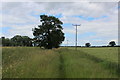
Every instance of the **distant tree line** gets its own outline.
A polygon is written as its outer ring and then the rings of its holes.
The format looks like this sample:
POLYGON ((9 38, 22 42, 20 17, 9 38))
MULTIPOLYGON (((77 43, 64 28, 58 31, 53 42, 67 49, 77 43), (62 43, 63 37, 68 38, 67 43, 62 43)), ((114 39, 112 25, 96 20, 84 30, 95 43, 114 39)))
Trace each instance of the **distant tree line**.
MULTIPOLYGON (((115 41, 111 41, 107 44, 109 45, 99 46, 92 46, 91 43, 85 43, 85 46, 76 46, 79 47, 120 47, 120 45, 116 45, 115 41)), ((63 47, 76 47, 74 46, 60 46, 63 47)))
MULTIPOLYGON (((108 45, 106 46, 100 46, 103 47, 112 47, 116 46, 116 45, 115 41, 110 41, 108 45)), ((90 47, 92 45, 89 43, 85 43, 85 47, 90 47)))
POLYGON ((27 36, 23 36, 17 35, 12 38, 11 39, 3 37, 0 38, 0 41, 2 41, 2 46, 32 46, 32 39, 27 36))
MULTIPOLYGON (((1 42, 2 40, 2 46, 37 46, 42 47, 39 45, 39 41, 37 44, 36 40, 33 39, 35 38, 31 38, 27 36, 25 36, 15 35, 14 37, 10 38, 1 37, 0 40, 1 42)), ((110 41, 108 45, 104 46, 91 46, 91 44, 89 43, 85 43, 85 46, 84 47, 112 47, 117 46, 115 42, 116 41, 110 41)), ((83 47, 84 46, 77 46, 79 47, 83 47)), ((71 47, 75 47, 73 46, 68 46, 71 47)), ((62 45, 62 47, 63 47, 63 46, 62 45)))

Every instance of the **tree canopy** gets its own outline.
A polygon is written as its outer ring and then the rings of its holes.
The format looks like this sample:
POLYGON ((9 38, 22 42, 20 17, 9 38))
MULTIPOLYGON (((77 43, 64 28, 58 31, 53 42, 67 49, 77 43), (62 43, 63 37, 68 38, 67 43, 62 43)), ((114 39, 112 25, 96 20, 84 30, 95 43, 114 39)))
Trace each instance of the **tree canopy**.
POLYGON ((1 37, 1 39, 0 39, 2 42, 2 46, 11 46, 12 44, 11 40, 9 38, 1 37))
POLYGON ((109 41, 109 45, 113 47, 114 46, 116 45, 115 41, 111 41, 110 43, 109 41))
POLYGON ((92 45, 90 43, 86 43, 85 45, 86 47, 90 47, 92 45))
POLYGON ((37 43, 38 46, 43 47, 47 49, 58 48, 59 46, 62 42, 63 40, 64 42, 65 36, 64 38, 64 33, 62 31, 63 29, 61 25, 64 23, 62 22, 57 18, 53 16, 41 15, 40 16, 41 21, 40 19, 41 23, 42 24, 37 26, 39 27, 33 29, 33 35, 35 36, 34 40, 36 44, 37 43))
POLYGON ((9 38, 1 37, 0 39, 2 42, 2 46, 32 46, 32 39, 27 36, 23 36, 17 35, 12 38, 10 40, 9 38))

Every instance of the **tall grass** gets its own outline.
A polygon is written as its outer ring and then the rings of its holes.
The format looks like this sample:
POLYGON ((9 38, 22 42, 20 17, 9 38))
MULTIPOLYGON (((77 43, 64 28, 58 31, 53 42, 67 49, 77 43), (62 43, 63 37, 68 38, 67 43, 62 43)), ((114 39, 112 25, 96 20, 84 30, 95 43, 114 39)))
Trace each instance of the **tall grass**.
POLYGON ((3 48, 3 78, 50 78, 48 77, 54 78, 59 77, 59 54, 56 54, 54 51, 50 50, 43 50, 39 48, 24 48, 20 47, 22 48, 3 48))
POLYGON ((109 70, 105 68, 104 67, 102 64, 103 63, 98 63, 99 60, 98 59, 85 54, 84 52, 77 50, 79 51, 71 50, 67 49, 69 50, 62 49, 64 50, 60 51, 60 52, 63 56, 64 62, 64 69, 66 73, 65 76, 67 78, 115 78, 117 77, 116 73, 112 73, 111 70, 109 70), (97 62, 94 61, 96 60, 97 62), (94 59, 91 59, 92 58, 94 59))
POLYGON ((117 49, 111 48, 110 47, 110 52, 108 48, 103 49, 101 48, 98 49, 98 50, 91 48, 81 48, 76 51, 72 49, 68 48, 62 48, 50 50, 41 49, 36 47, 6 47, 1 49, 3 49, 2 55, 3 57, 3 71, 3 78, 114 78, 118 77, 118 75, 115 70, 118 69, 115 67, 113 68, 107 67, 110 66, 109 62, 114 63, 116 64, 111 64, 114 66, 116 65, 117 61, 114 61, 118 59, 112 59, 115 58, 119 58, 116 56, 115 50, 117 49), (106 54, 104 53, 106 51, 106 54), (111 52, 110 54, 108 53, 111 52), (112 56, 109 55, 114 55, 112 56), (112 57, 110 58, 107 57, 112 57), (102 51, 104 50, 104 52, 102 51), (114 52, 115 54, 113 54, 114 52))

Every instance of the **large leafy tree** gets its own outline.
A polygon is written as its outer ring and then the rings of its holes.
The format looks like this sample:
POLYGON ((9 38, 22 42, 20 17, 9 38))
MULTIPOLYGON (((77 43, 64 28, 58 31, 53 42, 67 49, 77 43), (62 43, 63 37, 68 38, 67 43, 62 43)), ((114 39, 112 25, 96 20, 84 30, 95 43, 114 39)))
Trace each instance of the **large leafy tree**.
POLYGON ((41 21, 41 25, 38 25, 38 28, 34 28, 33 31, 33 35, 35 36, 34 41, 36 44, 37 45, 41 47, 43 47, 47 49, 58 48, 59 46, 62 42, 63 40, 64 42, 65 36, 64 38, 64 33, 62 31, 63 29, 61 25, 63 24, 59 19, 53 16, 41 15, 40 16, 41 20, 39 21, 41 21))

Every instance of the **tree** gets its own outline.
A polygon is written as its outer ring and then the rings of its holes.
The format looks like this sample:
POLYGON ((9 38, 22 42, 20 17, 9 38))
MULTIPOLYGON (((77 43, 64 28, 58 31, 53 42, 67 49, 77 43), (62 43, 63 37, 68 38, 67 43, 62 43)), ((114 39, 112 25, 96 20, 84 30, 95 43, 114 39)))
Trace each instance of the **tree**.
POLYGON ((32 46, 32 42, 31 38, 27 37, 29 36, 23 36, 17 35, 12 38, 11 39, 11 40, 13 43, 14 41, 13 46, 32 46))
POLYGON ((92 45, 90 43, 86 43, 85 45, 86 47, 90 47, 92 45))
POLYGON ((32 46, 32 40, 31 42, 32 39, 27 36, 22 36, 22 45, 25 46, 32 46))
POLYGON ((113 47, 114 46, 116 45, 115 41, 111 41, 110 43, 109 41, 109 45, 113 47))
POLYGON ((13 42, 14 40, 14 46, 22 46, 22 37, 19 35, 17 35, 12 38, 11 39, 13 42))
POLYGON ((5 41, 5 46, 11 46, 11 40, 8 38, 6 38, 5 41))
POLYGON ((64 38, 64 33, 62 31, 63 29, 61 25, 63 24, 59 19, 53 16, 41 15, 40 16, 41 20, 40 20, 42 24, 37 26, 39 27, 38 28, 34 28, 33 31, 33 35, 35 36, 34 41, 38 46, 43 47, 47 49, 58 48, 59 46, 62 42, 63 40, 64 42, 65 36, 64 38))
POLYGON ((0 38, 0 39, 2 42, 2 46, 11 46, 12 44, 11 39, 3 37, 0 38))
POLYGON ((1 37, 2 45, 3 46, 7 45, 4 43, 6 43, 5 38, 6 37, 1 37))

